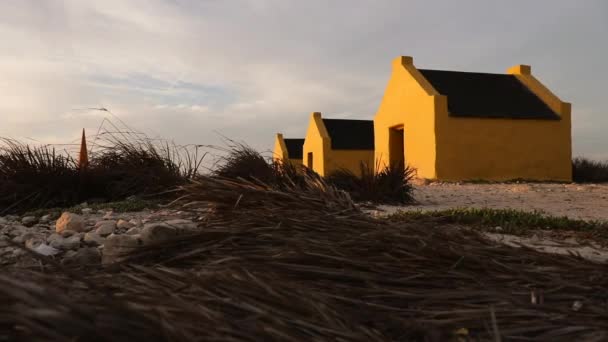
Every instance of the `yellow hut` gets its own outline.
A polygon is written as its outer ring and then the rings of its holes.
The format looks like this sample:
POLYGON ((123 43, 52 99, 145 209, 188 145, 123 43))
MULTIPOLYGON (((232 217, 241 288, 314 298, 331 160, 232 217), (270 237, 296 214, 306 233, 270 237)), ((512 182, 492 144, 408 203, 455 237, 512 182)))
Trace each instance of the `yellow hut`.
POLYGON ((393 60, 392 73, 379 108, 374 118, 375 157, 381 165, 406 163, 416 169, 419 178, 447 180, 511 180, 515 179, 571 181, 571 104, 562 101, 532 75, 530 66, 520 65, 510 68, 506 74, 497 74, 417 69, 411 57, 404 56, 393 60))
POLYGON ((304 139, 284 138, 282 133, 277 133, 276 135, 275 142, 273 158, 280 161, 288 161, 294 165, 302 165, 303 149, 304 139))
POLYGON ((311 116, 303 147, 303 159, 304 165, 313 170, 322 176, 327 176, 337 169, 347 169, 360 175, 362 162, 372 167, 374 166, 374 130, 373 121, 367 120, 323 119, 321 113, 315 111, 311 116))

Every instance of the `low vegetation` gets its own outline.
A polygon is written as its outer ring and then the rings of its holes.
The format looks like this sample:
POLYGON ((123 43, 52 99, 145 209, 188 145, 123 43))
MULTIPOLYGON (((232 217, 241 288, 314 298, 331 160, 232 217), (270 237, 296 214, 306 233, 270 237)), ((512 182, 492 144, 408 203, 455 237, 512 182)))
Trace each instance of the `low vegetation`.
POLYGON ((65 151, 58 151, 52 146, 39 146, 33 147, 15 140, 3 139, 0 148, 0 214, 21 213, 40 208, 69 207, 83 202, 98 203, 122 200, 134 195, 141 196, 164 196, 166 191, 186 182, 196 174, 202 158, 196 149, 191 150, 164 142, 155 143, 149 138, 130 139, 126 137, 109 134, 101 141, 86 167, 81 168, 76 160, 65 151))
POLYGON ((461 224, 475 227, 484 230, 496 231, 496 227, 500 227, 500 232, 517 235, 528 235, 537 229, 557 231, 575 231, 589 234, 604 239, 608 239, 608 222, 578 220, 565 217, 558 217, 548 216, 538 212, 528 212, 511 209, 466 208, 435 211, 400 211, 386 217, 391 221, 397 222, 406 221, 410 222, 431 221, 444 223, 461 224))
POLYGON ((379 164, 375 167, 361 162, 360 169, 360 174, 358 175, 349 170, 345 169, 338 170, 332 173, 327 177, 327 181, 338 188, 349 192, 353 199, 357 201, 367 201, 375 203, 396 204, 413 203, 413 188, 411 182, 414 175, 414 170, 408 167, 386 167, 379 172, 374 171, 380 168, 379 164))
MULTIPOLYGON (((224 178, 241 179, 262 183, 281 189, 287 187, 305 184, 305 180, 309 178, 316 179, 322 178, 313 171, 305 167, 275 160, 270 160, 254 149, 242 143, 232 143, 226 151, 226 155, 221 158, 212 175, 224 178)), ((374 167, 361 163, 360 168, 360 174, 356 174, 346 169, 338 170, 330 175, 324 180, 326 184, 348 192, 354 201, 363 201, 375 203, 398 204, 411 203, 413 199, 412 195, 413 189, 411 182, 415 172, 411 168, 387 167, 376 174, 374 167)))
POLYGON ((573 181, 579 183, 599 183, 608 182, 608 162, 603 161, 596 161, 585 158, 579 157, 574 159, 573 158, 572 167, 573 181))

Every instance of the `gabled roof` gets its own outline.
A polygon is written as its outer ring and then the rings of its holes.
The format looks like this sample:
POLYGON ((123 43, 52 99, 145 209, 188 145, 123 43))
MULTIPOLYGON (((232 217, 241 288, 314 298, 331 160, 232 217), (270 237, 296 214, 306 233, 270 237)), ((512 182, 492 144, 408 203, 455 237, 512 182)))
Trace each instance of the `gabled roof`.
POLYGON ((288 157, 288 158, 293 159, 303 159, 303 149, 304 139, 283 139, 287 149, 288 157))
POLYGON ((372 120, 356 120, 334 119, 323 119, 323 122, 331 139, 331 145, 332 149, 343 150, 374 150, 374 128, 372 120))
POLYGON ((447 96, 448 111, 451 116, 468 117, 503 118, 522 119, 560 119, 560 116, 556 113, 522 83, 514 75, 450 71, 417 69, 422 74, 440 94, 447 96))

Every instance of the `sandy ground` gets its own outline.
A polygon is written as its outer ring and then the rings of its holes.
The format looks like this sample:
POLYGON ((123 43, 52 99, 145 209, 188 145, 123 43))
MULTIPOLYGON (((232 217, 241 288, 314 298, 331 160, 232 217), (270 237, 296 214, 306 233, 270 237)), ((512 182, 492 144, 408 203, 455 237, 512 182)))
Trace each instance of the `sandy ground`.
MULTIPOLYGON (((553 216, 566 216, 570 218, 587 220, 608 221, 608 184, 554 184, 532 183, 495 184, 447 183, 433 183, 426 185, 416 185, 414 195, 419 204, 410 206, 381 206, 377 215, 385 215, 399 210, 412 211, 423 211, 473 207, 478 208, 515 209, 526 211, 537 211, 553 216)), ((603 263, 608 262, 608 249, 590 241, 583 243, 578 241, 576 232, 571 232, 572 238, 561 238, 551 234, 541 234, 530 237, 524 237, 495 233, 483 233, 488 239, 494 241, 515 247, 523 246, 547 253, 568 255, 574 254, 591 261, 603 263)))
POLYGON ((529 211, 539 211, 552 216, 567 216, 571 218, 590 220, 608 220, 608 184, 599 185, 526 183, 502 184, 476 184, 433 183, 426 185, 416 185, 414 195, 419 204, 405 207, 383 206, 379 209, 391 212, 398 210, 439 210, 453 208, 473 207, 478 208, 508 208, 529 211))
POLYGON ((567 239, 558 239, 554 237, 533 235, 532 237, 523 237, 504 234, 490 233, 484 233, 484 236, 490 240, 514 247, 527 247, 545 253, 565 255, 573 255, 581 257, 588 260, 600 263, 606 263, 608 260, 608 249, 592 242, 587 242, 583 244, 573 238, 567 239))

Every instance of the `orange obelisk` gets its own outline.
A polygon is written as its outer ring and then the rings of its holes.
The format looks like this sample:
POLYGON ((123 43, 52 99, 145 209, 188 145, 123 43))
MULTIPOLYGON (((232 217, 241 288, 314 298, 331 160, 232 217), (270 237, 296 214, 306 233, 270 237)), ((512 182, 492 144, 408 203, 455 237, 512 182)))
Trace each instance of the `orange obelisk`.
POLYGON ((89 162, 88 157, 87 145, 86 142, 85 130, 83 127, 82 136, 80 149, 79 156, 79 167, 81 170, 86 168, 87 167, 89 162))

